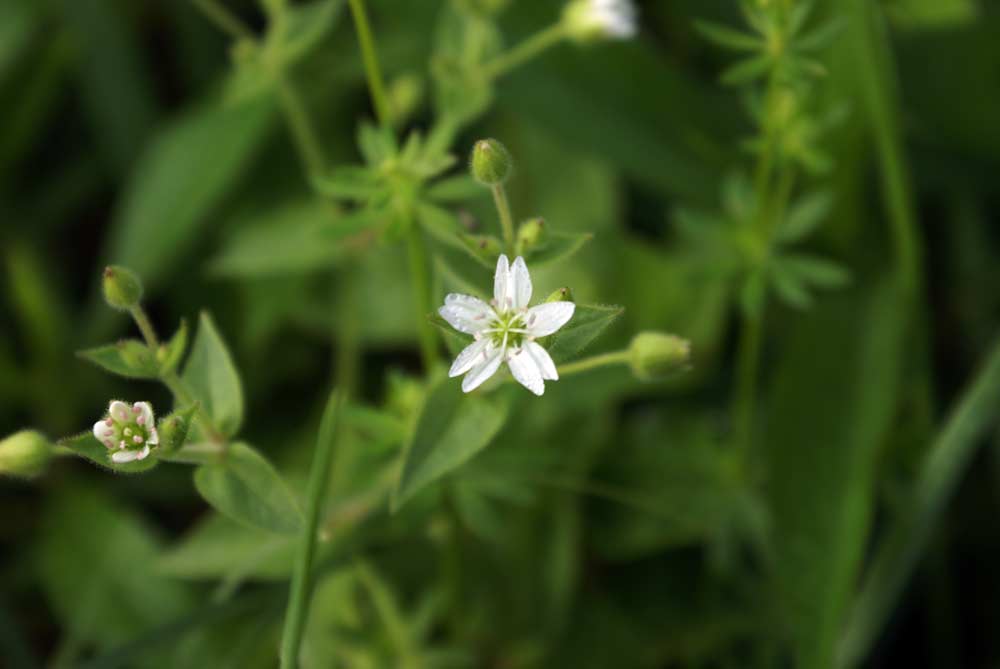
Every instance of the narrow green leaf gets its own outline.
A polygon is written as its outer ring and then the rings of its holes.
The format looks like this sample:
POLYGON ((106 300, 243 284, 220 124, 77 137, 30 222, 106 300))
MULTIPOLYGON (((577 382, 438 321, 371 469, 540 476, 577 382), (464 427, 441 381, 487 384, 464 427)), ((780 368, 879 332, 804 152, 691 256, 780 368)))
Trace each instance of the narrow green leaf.
POLYGON ((776 236, 778 242, 784 244, 791 244, 804 240, 818 228, 826 219, 830 213, 833 203, 833 199, 830 193, 825 191, 819 191, 803 196, 790 208, 787 218, 778 229, 776 236))
POLYGON ((430 321, 441 334, 447 348, 452 356, 455 356, 471 343, 470 337, 457 331, 439 315, 435 313, 429 316, 430 321))
POLYGON ((781 300, 790 306, 799 309, 806 309, 812 306, 813 302, 812 296, 798 275, 788 269, 781 261, 774 263, 769 274, 776 293, 781 300))
POLYGON ((397 510, 408 500, 424 488, 461 465, 489 444, 500 430, 506 418, 507 411, 502 399, 495 396, 470 395, 462 393, 459 380, 441 377, 429 390, 412 435, 405 448, 400 476, 392 495, 392 510, 397 510))
POLYGON ((589 242, 594 238, 592 233, 570 233, 554 232, 548 234, 547 238, 537 247, 530 250, 526 255, 526 260, 532 269, 572 257, 589 242))
POLYGON ((426 194, 429 199, 443 203, 453 203, 462 202, 486 196, 490 191, 469 175, 464 174, 441 179, 427 188, 426 194))
POLYGON ((554 335, 547 347, 550 354, 556 362, 564 362, 579 353, 595 339, 617 319, 624 311, 623 307, 615 305, 584 305, 578 304, 570 321, 554 335))
POLYGON ((736 86, 746 84, 765 76, 773 66, 773 62, 771 58, 765 55, 756 57, 742 61, 732 66, 723 72, 721 79, 722 83, 727 85, 736 86))
POLYGON ((143 379, 154 379, 159 377, 160 368, 155 355, 146 344, 134 339, 127 339, 114 344, 89 349, 77 352, 78 356, 114 374, 128 378, 143 379))
POLYGON ((838 288, 847 284, 850 279, 850 273, 845 267, 831 260, 803 254, 788 254, 780 258, 780 264, 803 281, 822 288, 838 288))
POLYGON ((133 474, 147 471, 158 465, 155 448, 146 459, 125 463, 114 463, 110 457, 110 451, 94 437, 92 432, 88 431, 60 440, 57 445, 67 448, 75 454, 97 465, 120 473, 133 474))
POLYGON ((215 426, 227 436, 235 434, 241 425, 243 416, 243 395, 240 379, 229 352, 208 313, 201 313, 197 335, 183 373, 182 381, 212 419, 215 426))
POLYGON ((376 195, 382 188, 379 178, 373 170, 366 167, 350 166, 336 167, 329 174, 313 176, 312 180, 313 188, 322 195, 333 198, 362 202, 366 202, 376 195))
POLYGON ((704 21, 695 21, 695 26, 697 30, 704 38, 718 46, 728 49, 740 51, 754 51, 763 50, 764 42, 757 36, 741 32, 725 26, 704 21))
POLYGON ((161 346, 160 350, 157 354, 161 374, 168 374, 174 372, 179 365, 187 349, 188 337, 188 329, 186 320, 182 319, 179 328, 172 338, 165 344, 161 346))
POLYGON ((303 520, 301 512, 292 494, 276 470, 263 456, 246 444, 238 442, 230 445, 219 463, 199 466, 194 474, 195 487, 201 496, 216 509, 230 518, 248 526, 281 534, 295 534, 301 529, 303 520))

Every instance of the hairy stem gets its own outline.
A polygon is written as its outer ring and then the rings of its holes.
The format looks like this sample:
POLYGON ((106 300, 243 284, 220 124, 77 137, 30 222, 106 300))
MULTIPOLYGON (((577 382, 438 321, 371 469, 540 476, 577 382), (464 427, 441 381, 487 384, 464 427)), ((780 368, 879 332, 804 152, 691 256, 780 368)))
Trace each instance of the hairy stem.
POLYGON ((567 376, 596 369, 602 367, 621 364, 627 364, 630 359, 630 352, 626 349, 617 351, 597 355, 560 366, 557 371, 561 377, 567 376))
POLYGON ((320 513, 328 486, 330 465, 337 435, 337 428, 343 400, 343 393, 333 392, 328 400, 321 424, 307 488, 306 517, 295 560, 283 632, 280 657, 282 669, 293 669, 298 666, 298 654, 308 615, 313 583, 311 570, 316 547, 320 513))
POLYGON ((375 112, 379 122, 383 126, 388 127, 391 123, 391 112, 377 55, 373 34, 367 16, 363 0, 350 0, 350 6, 360 47, 369 90, 375 112))
POLYGON ((482 73, 485 78, 492 80, 501 76, 529 61, 548 49, 567 38, 568 33, 564 23, 560 22, 540 31, 482 67, 482 73))

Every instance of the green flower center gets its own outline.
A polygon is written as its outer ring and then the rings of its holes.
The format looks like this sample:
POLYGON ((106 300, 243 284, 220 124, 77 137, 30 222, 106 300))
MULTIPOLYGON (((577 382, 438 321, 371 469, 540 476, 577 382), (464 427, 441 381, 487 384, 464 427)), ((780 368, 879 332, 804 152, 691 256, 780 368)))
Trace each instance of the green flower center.
POLYGON ((145 447, 149 436, 148 428, 133 421, 125 423, 114 421, 113 439, 115 448, 120 448, 123 441, 126 449, 139 450, 145 447))
POLYGON ((489 336, 497 347, 503 346, 505 340, 508 348, 521 346, 526 334, 525 328, 526 324, 523 311, 510 310, 503 313, 499 313, 491 325, 489 336))

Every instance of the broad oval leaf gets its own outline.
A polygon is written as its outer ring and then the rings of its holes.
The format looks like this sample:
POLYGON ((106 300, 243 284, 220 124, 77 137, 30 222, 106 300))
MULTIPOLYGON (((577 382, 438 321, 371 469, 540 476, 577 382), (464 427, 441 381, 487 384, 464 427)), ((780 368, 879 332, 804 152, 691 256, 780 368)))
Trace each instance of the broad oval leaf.
POLYGON ((405 447, 400 475, 392 496, 392 510, 396 510, 417 493, 467 461, 491 442, 506 421, 507 411, 504 399, 496 394, 489 396, 463 394, 457 380, 440 377, 430 389, 423 405, 412 435, 405 447))
POLYGON ((556 362, 564 362, 584 349, 617 319, 624 311, 623 307, 615 305, 582 305, 578 304, 570 321, 554 334, 546 347, 553 358, 556 362))
POLYGON ((92 432, 88 431, 60 440, 57 444, 69 450, 75 454, 97 465, 117 472, 129 474, 145 472, 159 464, 155 449, 146 459, 125 463, 116 463, 111 460, 109 453, 109 449, 102 444, 94 437, 92 432))
POLYGON ((229 352, 207 311, 201 313, 197 335, 183 373, 182 381, 211 418, 216 427, 225 435, 232 436, 240 427, 243 416, 243 395, 240 379, 229 352))
POLYGON ((159 377, 160 367, 153 352, 144 343, 134 339, 126 339, 115 344, 79 351, 78 356, 114 374, 128 378, 143 379, 154 379, 159 377))
POLYGON ((281 534, 294 534, 302 527, 302 515, 294 497, 279 474, 267 460, 251 447, 243 443, 237 442, 230 445, 219 462, 198 467, 194 474, 195 488, 205 500, 224 515, 245 525, 281 534))

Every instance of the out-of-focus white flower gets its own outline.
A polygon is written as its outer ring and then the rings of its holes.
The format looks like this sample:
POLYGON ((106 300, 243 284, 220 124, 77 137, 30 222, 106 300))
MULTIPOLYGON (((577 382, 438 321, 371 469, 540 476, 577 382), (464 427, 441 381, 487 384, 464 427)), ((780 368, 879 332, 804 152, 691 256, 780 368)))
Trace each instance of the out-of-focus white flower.
POLYGON ((463 392, 470 392, 489 379, 505 361, 514 378, 536 395, 544 394, 544 380, 558 380, 558 374, 554 363, 546 350, 534 339, 553 334, 569 321, 575 310, 574 302, 562 301, 549 302, 528 308, 533 286, 523 257, 517 257, 511 266, 506 255, 500 255, 497 264, 494 285, 494 298, 489 304, 471 295, 448 294, 438 313, 456 330, 473 336, 476 340, 460 353, 451 367, 449 376, 454 377, 465 374, 462 384, 463 392))
POLYGON ((574 0, 565 7, 563 19, 570 35, 575 39, 586 42, 601 39, 626 39, 634 37, 637 31, 637 10, 631 0, 574 0))
POLYGON ((124 402, 115 400, 110 403, 107 417, 94 425, 93 432, 94 436, 109 449, 112 462, 121 464, 144 459, 150 454, 151 448, 159 445, 159 438, 151 405, 147 402, 136 402, 131 407, 124 402))

